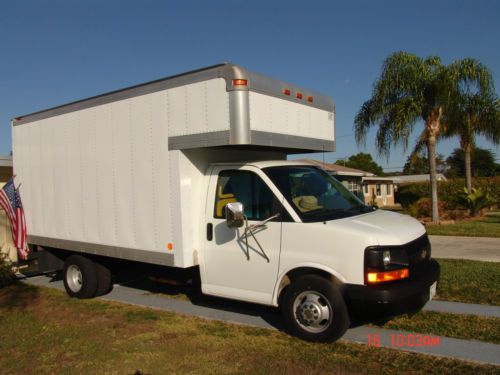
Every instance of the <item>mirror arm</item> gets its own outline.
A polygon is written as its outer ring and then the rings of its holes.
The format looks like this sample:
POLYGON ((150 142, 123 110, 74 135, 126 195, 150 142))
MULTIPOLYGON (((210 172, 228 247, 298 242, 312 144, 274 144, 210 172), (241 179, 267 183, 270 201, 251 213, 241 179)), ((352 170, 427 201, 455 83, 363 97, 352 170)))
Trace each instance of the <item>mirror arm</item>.
POLYGON ((262 255, 264 256, 268 263, 270 263, 270 260, 259 242, 256 237, 254 233, 255 230, 263 226, 268 222, 280 216, 280 213, 278 213, 264 220, 249 226, 248 221, 246 214, 244 217, 245 223, 245 230, 244 234, 247 260, 250 260, 249 254, 248 235, 249 234, 251 235, 257 244, 260 250, 262 255))

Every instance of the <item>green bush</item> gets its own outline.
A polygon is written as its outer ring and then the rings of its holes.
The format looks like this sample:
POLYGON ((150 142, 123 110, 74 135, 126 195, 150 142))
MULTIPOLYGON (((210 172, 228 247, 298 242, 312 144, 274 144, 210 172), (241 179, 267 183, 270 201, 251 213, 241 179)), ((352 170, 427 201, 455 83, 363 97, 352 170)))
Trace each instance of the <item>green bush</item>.
MULTIPOLYGON (((409 206, 408 211, 411 216, 419 218, 428 217, 432 217, 432 204, 430 198, 421 198, 416 202, 409 206)), ((438 202, 438 211, 441 215, 444 211, 444 206, 442 202, 438 202)))
POLYGON ((0 253, 0 288, 13 282, 14 280, 14 276, 12 272, 11 266, 5 260, 3 254, 0 253))
MULTIPOLYGON (((440 202, 442 202, 447 210, 454 210, 467 209, 467 206, 463 199, 463 194, 465 183, 464 179, 457 178, 444 181, 438 183, 438 194, 440 202)), ((402 204, 405 209, 409 209, 411 205, 416 203, 420 198, 430 198, 430 182, 426 182, 400 186, 399 185, 396 201, 402 204)), ((486 177, 473 179, 473 187, 488 193, 492 205, 500 205, 500 176, 495 177, 486 177)))
POLYGON ((464 190, 461 196, 464 205, 466 205, 472 215, 474 216, 484 208, 491 206, 493 202, 488 192, 480 188, 472 188, 472 192, 468 192, 467 188, 464 187, 464 190))

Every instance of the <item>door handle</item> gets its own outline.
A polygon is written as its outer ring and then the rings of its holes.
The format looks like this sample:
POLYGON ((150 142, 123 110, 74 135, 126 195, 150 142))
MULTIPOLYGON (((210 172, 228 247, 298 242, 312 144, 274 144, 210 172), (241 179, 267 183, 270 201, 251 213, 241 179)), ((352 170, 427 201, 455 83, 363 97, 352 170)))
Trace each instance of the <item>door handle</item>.
POLYGON ((213 240, 213 224, 211 223, 207 223, 207 229, 206 234, 208 242, 213 240))

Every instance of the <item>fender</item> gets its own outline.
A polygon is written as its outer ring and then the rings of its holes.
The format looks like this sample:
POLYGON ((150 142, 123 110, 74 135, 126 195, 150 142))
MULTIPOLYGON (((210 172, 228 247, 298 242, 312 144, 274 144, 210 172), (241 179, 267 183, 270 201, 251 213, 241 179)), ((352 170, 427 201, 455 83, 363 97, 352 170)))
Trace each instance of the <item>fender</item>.
POLYGON ((273 292, 272 305, 277 307, 278 305, 279 288, 284 277, 291 271, 295 269, 302 268, 314 268, 319 270, 324 271, 334 276, 343 283, 346 283, 346 278, 342 274, 335 270, 329 267, 322 264, 310 262, 302 262, 291 265, 284 270, 279 273, 273 292))

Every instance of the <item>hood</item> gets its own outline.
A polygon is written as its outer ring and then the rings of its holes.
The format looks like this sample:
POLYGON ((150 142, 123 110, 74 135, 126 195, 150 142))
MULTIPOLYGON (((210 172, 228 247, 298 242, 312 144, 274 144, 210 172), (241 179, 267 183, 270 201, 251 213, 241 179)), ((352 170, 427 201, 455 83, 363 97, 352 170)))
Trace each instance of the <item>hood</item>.
POLYGON ((339 225, 350 231, 362 232, 367 238, 369 242, 380 245, 400 245, 405 244, 425 234, 425 228, 420 222, 408 215, 404 215, 389 211, 381 210, 377 210, 372 212, 339 220, 334 220, 327 223, 335 226, 339 225))

